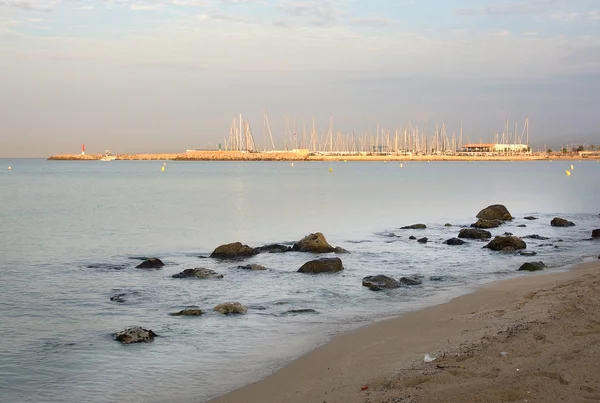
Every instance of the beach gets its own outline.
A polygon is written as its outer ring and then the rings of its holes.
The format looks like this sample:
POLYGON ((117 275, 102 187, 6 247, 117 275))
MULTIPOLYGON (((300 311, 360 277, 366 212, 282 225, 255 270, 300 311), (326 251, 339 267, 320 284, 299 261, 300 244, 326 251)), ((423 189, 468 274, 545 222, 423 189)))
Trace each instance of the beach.
POLYGON ((495 282, 478 288, 475 292, 458 297, 447 303, 378 322, 358 330, 336 336, 328 343, 301 357, 265 379, 210 401, 214 403, 286 402, 321 403, 464 402, 555 401, 588 402, 600 400, 600 377, 597 364, 600 354, 600 260, 577 265, 573 270, 550 273, 533 273, 529 276, 495 282), (435 359, 429 363, 424 360, 426 354, 435 359))

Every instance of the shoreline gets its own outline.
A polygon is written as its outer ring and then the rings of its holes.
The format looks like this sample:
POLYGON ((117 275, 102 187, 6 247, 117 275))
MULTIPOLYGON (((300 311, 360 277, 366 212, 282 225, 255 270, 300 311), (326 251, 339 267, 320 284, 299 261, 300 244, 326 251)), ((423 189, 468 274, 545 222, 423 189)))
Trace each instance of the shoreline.
POLYGON ((594 368, 600 356, 600 345, 596 344, 600 326, 600 259, 576 265, 566 270, 537 273, 485 284, 448 302, 404 314, 398 317, 377 321, 353 331, 334 336, 329 342, 292 361, 266 378, 211 400, 210 403, 343 402, 374 403, 439 401, 439 395, 446 402, 530 400, 552 401, 577 397, 576 401, 600 398, 600 376, 594 368), (425 354, 437 357, 434 362, 424 363, 425 354))
MULTIPOLYGON (((199 151, 180 153, 123 154, 116 155, 116 160, 202 161, 333 161, 397 161, 401 162, 410 161, 539 161, 588 160, 593 161, 597 157, 582 157, 576 154, 560 155, 535 154, 529 155, 406 155, 311 155, 305 150, 285 152, 263 152, 249 153, 237 151, 199 151)), ((48 160, 59 161, 97 161, 102 159, 102 154, 62 154, 49 157, 48 160)))

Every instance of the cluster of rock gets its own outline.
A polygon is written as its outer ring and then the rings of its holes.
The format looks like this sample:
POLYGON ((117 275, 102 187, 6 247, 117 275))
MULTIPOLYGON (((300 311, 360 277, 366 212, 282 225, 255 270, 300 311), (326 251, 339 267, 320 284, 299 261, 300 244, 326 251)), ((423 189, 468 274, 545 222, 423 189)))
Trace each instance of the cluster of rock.
POLYGON ((401 277, 398 281, 392 278, 384 275, 377 275, 375 276, 368 276, 363 278, 362 283, 363 286, 368 288, 373 291, 379 291, 387 289, 394 289, 399 288, 403 286, 411 286, 418 285, 422 284, 422 280, 417 277, 401 277))

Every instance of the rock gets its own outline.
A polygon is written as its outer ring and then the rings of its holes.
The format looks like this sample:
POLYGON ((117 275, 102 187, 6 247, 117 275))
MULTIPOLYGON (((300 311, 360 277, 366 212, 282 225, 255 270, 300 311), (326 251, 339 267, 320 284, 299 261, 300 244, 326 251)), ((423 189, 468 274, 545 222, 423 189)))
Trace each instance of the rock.
POLYGON ((368 288, 373 291, 379 291, 385 289, 392 289, 399 288, 400 286, 399 282, 394 279, 384 275, 377 275, 375 276, 368 276, 363 278, 362 283, 363 286, 368 288))
POLYGON ((151 269, 164 267, 164 264, 160 259, 156 258, 150 258, 143 261, 143 262, 136 266, 136 268, 151 269))
POLYGON ((125 298, 127 294, 125 293, 119 293, 121 294, 116 294, 110 297, 110 301, 121 303, 123 303, 127 300, 125 298))
POLYGON ((417 242, 420 243, 426 243, 428 242, 428 238, 426 237, 425 237, 418 239, 417 242))
POLYGON ((427 228, 425 224, 415 224, 411 225, 402 227, 400 228, 404 230, 407 229, 425 229, 427 228))
POLYGON ((476 216, 478 218, 488 220, 494 220, 509 221, 513 219, 513 218, 507 209, 504 205, 497 204, 495 205, 491 205, 485 208, 479 212, 476 216))
POLYGON ((540 261, 541 262, 527 262, 522 265, 518 270, 519 271, 538 271, 542 270, 546 267, 544 263, 540 261))
POLYGON ((171 313, 168 315, 175 316, 199 316, 203 314, 203 311, 199 309, 195 308, 187 308, 177 312, 171 313))
POLYGON ((410 236, 409 239, 411 240, 415 240, 418 239, 414 236, 410 236))
POLYGON ((304 273, 310 273, 314 274, 323 273, 329 273, 338 272, 344 269, 341 259, 336 257, 334 258, 323 258, 306 262, 297 272, 304 273))
POLYGON ((415 277, 401 277, 399 281, 400 284, 406 286, 411 286, 423 284, 421 283, 423 282, 419 279, 415 277))
POLYGON ((509 232, 504 232, 503 235, 505 236, 509 236, 513 235, 513 233, 509 232))
POLYGON ((196 268, 192 269, 186 269, 179 273, 172 276, 172 278, 187 278, 208 279, 218 279, 223 278, 223 275, 219 274, 214 271, 210 269, 202 268, 196 268))
POLYGON ((523 251, 519 252, 519 255, 524 256, 533 256, 537 255, 537 252, 533 251, 523 251))
POLYGON ((444 276, 430 276, 429 279, 431 281, 439 282, 440 281, 444 281, 444 276))
POLYGON ((234 242, 236 243, 232 243, 219 246, 212 252, 210 256, 211 258, 228 259, 233 259, 243 257, 247 257, 256 254, 255 250, 247 245, 245 245, 239 242, 234 242))
POLYGON ((247 264, 249 265, 238 266, 238 269, 256 271, 263 271, 267 269, 263 266, 258 264, 247 264))
POLYGON ((452 224, 448 223, 444 224, 445 227, 452 227, 452 224))
POLYGON ((483 229, 495 228, 498 227, 504 223, 503 221, 495 219, 493 220, 483 219, 479 219, 476 223, 472 224, 471 223, 471 227, 483 229))
POLYGON ((505 250, 506 251, 514 251, 526 248, 526 244, 523 240, 516 236, 497 236, 483 248, 488 248, 497 251, 505 250))
POLYGON ((334 253, 339 254, 348 254, 351 253, 347 250, 339 246, 334 248, 334 253))
POLYGON ((152 330, 145 329, 141 327, 132 327, 120 332, 114 334, 114 338, 115 340, 125 344, 129 344, 143 342, 149 342, 153 341, 154 337, 157 336, 152 330))
POLYGON ((254 248, 254 252, 257 253, 282 253, 291 251, 293 249, 289 246, 288 246, 280 244, 268 244, 270 245, 265 245, 260 247, 254 248))
POLYGON ((455 237, 450 239, 449 239, 444 242, 448 245, 462 245, 466 243, 466 242, 461 239, 455 237))
POLYGON ((536 220, 539 218, 532 216, 527 216, 523 218, 526 220, 536 220))
POLYGON ((284 312, 287 314, 296 314, 313 313, 319 313, 314 309, 294 309, 284 312))
POLYGON ((227 302, 218 305, 214 307, 214 311, 218 312, 225 315, 234 314, 244 314, 247 312, 247 308, 238 302, 227 302))
POLYGON ((516 226, 519 228, 523 228, 528 227, 524 224, 521 224, 516 226))
POLYGON ((488 239, 492 236, 490 232, 485 230, 469 228, 462 228, 458 234, 458 238, 477 239, 488 239))
POLYGON ((592 232, 592 238, 600 238, 600 229, 594 229, 592 232))
POLYGON ((293 245, 292 250, 302 252, 319 253, 327 253, 334 252, 335 249, 327 242, 323 234, 319 232, 313 233, 306 236, 299 241, 293 245))
POLYGON ((547 240, 550 238, 542 236, 535 234, 531 234, 533 235, 528 235, 522 238, 530 239, 543 240, 547 240))
POLYGON ((576 225, 572 222, 565 219, 558 217, 556 217, 551 220, 551 226, 558 227, 569 227, 574 226, 576 225))

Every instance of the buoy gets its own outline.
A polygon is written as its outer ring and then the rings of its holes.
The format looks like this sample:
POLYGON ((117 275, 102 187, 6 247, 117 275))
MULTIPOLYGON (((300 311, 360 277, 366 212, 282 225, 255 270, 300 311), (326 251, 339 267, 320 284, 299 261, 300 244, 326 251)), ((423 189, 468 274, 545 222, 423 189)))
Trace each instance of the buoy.
POLYGON ((573 164, 572 166, 571 164, 570 169, 573 170, 574 168, 573 164))
POLYGON ((161 172, 162 170, 164 173, 165 169, 165 167, 164 164, 161 168, 161 172))
POLYGON ((333 170, 330 166, 329 171, 330 172, 334 171, 333 170))
POLYGON ((567 170, 565 172, 566 176, 570 176, 571 174, 571 172, 567 170))
POLYGON ((9 171, 13 169, 12 168, 9 164, 8 169, 9 171))

